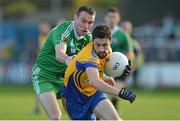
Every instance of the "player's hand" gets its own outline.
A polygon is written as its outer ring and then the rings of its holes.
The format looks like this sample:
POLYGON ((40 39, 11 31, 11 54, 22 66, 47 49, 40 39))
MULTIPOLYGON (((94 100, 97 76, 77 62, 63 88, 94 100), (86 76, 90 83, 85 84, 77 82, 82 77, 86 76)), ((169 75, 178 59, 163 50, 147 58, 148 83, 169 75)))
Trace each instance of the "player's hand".
POLYGON ((74 55, 69 57, 65 60, 65 64, 68 65, 69 65, 69 64, 76 55, 74 55))
POLYGON ((123 87, 120 91, 118 96, 123 99, 128 100, 131 102, 129 103, 134 103, 132 102, 136 99, 136 95, 131 91, 127 90, 124 88, 123 87))
POLYGON ((131 72, 132 70, 131 64, 131 61, 129 61, 129 65, 126 65, 126 67, 123 73, 120 77, 123 81, 131 72))

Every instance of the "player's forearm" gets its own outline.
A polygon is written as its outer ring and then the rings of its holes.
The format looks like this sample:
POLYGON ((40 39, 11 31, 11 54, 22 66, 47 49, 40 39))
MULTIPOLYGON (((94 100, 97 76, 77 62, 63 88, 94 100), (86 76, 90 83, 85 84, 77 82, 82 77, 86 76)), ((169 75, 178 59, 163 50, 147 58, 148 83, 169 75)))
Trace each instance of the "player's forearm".
POLYGON ((91 81, 90 82, 91 85, 98 90, 99 90, 106 93, 113 95, 118 96, 120 89, 119 89, 115 87, 113 87, 108 84, 99 78, 95 79, 91 81))
POLYGON ((66 63, 66 61, 69 57, 66 53, 67 47, 66 43, 62 42, 61 44, 57 44, 55 47, 55 52, 56 60, 61 63, 66 63))
POLYGON ((60 50, 59 50, 57 54, 56 52, 56 60, 61 63, 65 63, 66 61, 69 57, 64 51, 60 50))
POLYGON ((110 77, 104 74, 103 75, 103 80, 108 80, 110 77))

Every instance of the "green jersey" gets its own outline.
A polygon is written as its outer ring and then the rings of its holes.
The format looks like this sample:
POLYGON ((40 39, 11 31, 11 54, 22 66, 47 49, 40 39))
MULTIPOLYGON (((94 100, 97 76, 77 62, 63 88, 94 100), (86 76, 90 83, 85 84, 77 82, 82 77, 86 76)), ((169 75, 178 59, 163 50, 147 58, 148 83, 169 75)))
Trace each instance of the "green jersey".
POLYGON ((125 53, 130 51, 133 52, 133 47, 132 43, 130 39, 130 36, 124 32, 123 31, 120 27, 115 27, 112 31, 112 43, 111 47, 112 45, 112 50, 115 51, 116 51, 120 52, 125 53))
POLYGON ((49 34, 45 42, 40 51, 36 60, 36 65, 46 72, 47 74, 43 76, 50 78, 49 77, 53 76, 58 76, 63 77, 64 74, 66 69, 66 65, 63 63, 58 62, 56 59, 55 50, 55 46, 59 44, 65 43, 67 46, 66 54, 69 56, 71 56, 80 52, 80 50, 92 40, 92 37, 90 33, 87 34, 83 36, 79 37, 78 36, 75 30, 74 26, 74 22, 70 21, 67 21, 63 23, 54 28, 49 34))

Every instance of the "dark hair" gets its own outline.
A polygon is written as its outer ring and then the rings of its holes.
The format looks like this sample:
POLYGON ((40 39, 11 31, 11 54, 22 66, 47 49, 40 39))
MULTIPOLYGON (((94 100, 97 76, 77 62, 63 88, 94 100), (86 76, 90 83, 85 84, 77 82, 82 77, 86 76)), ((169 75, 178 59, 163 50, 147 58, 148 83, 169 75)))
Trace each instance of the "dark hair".
POLYGON ((98 38, 102 39, 105 38, 109 39, 111 42, 112 37, 111 39, 111 32, 110 28, 106 25, 98 25, 93 29, 92 34, 93 39, 98 38))
POLYGON ((90 6, 86 5, 81 6, 78 10, 77 9, 76 15, 79 16, 79 14, 83 11, 91 15, 97 14, 96 13, 95 9, 90 6))
POLYGON ((111 13, 116 13, 120 14, 118 9, 115 7, 111 7, 109 8, 108 8, 106 13, 113 12, 111 13))

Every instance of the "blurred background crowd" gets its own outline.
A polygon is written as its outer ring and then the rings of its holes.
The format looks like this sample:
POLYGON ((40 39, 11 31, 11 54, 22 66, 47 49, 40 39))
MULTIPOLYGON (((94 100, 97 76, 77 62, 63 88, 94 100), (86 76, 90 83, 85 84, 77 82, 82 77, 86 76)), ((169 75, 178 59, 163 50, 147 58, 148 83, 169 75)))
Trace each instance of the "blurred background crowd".
POLYGON ((157 87, 180 87, 180 79, 179 75, 180 71, 179 69, 180 65, 179 61, 180 57, 180 0, 153 0, 149 1, 145 0, 78 0, 0 0, 0 83, 11 83, 22 84, 31 83, 31 69, 35 59, 41 40, 46 37, 50 29, 54 27, 64 20, 72 20, 74 12, 80 5, 85 4, 91 5, 96 9, 97 13, 95 24, 102 23, 104 22, 103 17, 107 7, 117 6, 120 11, 123 20, 127 20, 133 22, 133 31, 132 36, 140 43, 144 57, 144 64, 141 68, 140 72, 138 75, 138 86, 154 88, 157 87))

